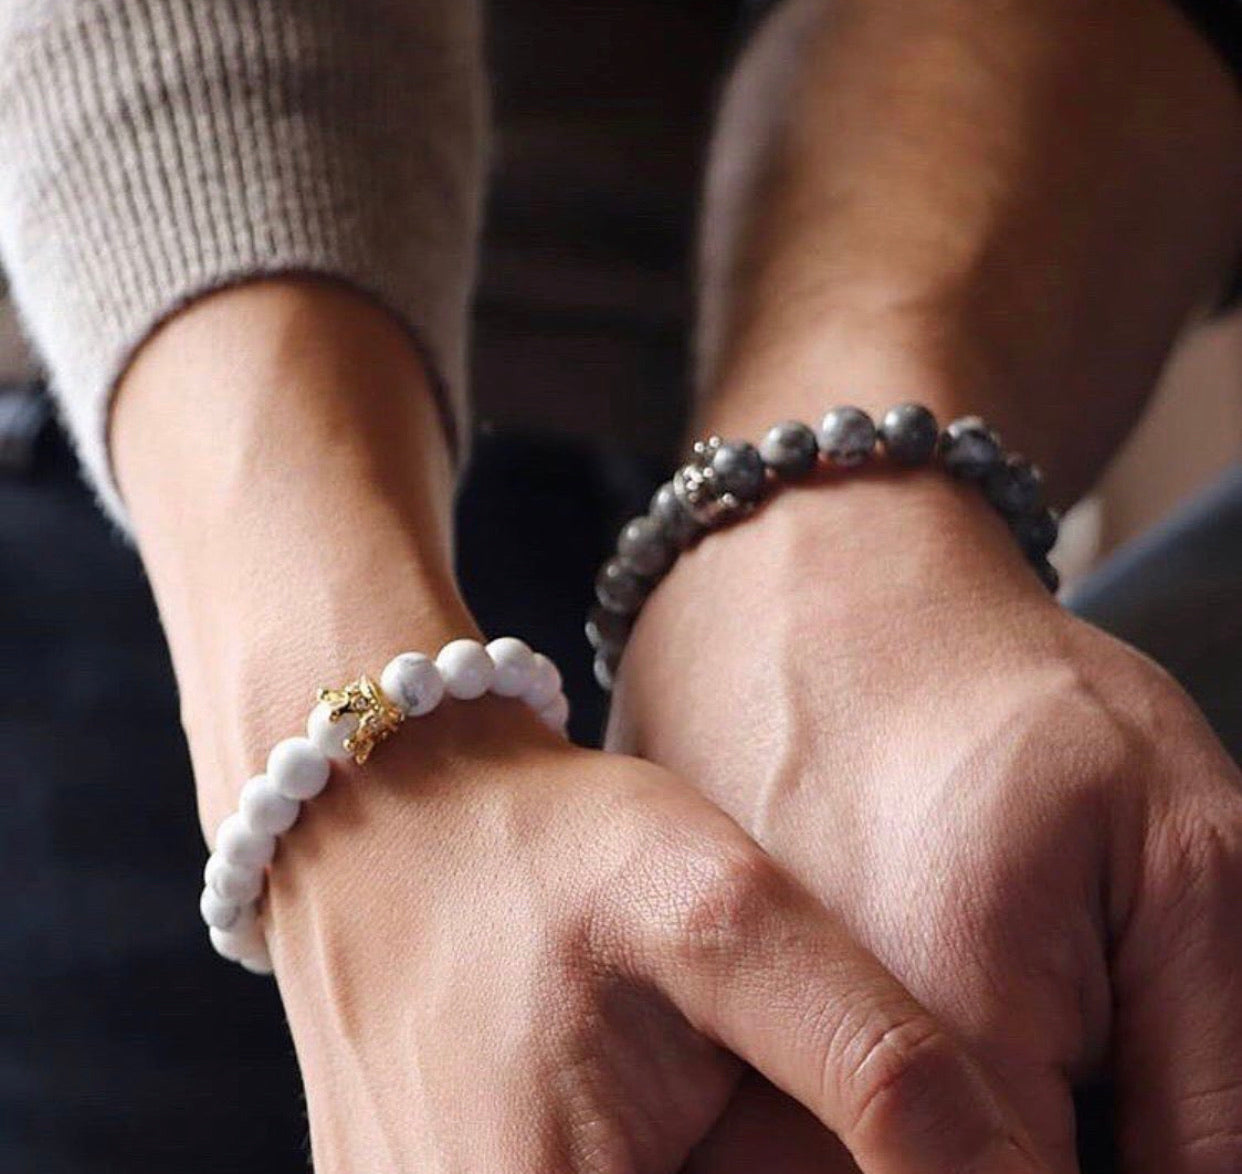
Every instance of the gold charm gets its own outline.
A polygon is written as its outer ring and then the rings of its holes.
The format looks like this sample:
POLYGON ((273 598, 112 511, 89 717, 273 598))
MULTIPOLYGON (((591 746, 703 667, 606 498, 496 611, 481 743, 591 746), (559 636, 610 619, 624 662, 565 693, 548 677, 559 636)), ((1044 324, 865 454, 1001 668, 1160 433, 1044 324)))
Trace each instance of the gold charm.
POLYGON ((348 713, 358 717, 358 727, 343 743, 344 749, 352 755, 356 764, 364 765, 375 747, 393 734, 404 720, 405 714, 389 701, 377 684, 364 673, 358 680, 338 689, 321 688, 318 692, 318 699, 329 706, 329 720, 335 723, 348 713))

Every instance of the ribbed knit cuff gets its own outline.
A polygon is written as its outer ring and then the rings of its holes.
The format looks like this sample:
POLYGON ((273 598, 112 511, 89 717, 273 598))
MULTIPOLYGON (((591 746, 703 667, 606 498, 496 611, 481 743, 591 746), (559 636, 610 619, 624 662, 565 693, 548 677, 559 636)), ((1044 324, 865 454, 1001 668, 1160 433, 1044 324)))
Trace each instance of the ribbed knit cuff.
POLYGON ((107 510, 126 524, 107 456, 108 405, 112 388, 139 344, 161 320, 201 293, 254 276, 303 271, 347 281, 385 305, 411 330, 439 381, 457 446, 464 442, 467 301, 473 280, 486 104, 480 63, 478 15, 473 0, 11 0, 0 17, 0 250, 28 333, 43 357, 83 462, 107 510))

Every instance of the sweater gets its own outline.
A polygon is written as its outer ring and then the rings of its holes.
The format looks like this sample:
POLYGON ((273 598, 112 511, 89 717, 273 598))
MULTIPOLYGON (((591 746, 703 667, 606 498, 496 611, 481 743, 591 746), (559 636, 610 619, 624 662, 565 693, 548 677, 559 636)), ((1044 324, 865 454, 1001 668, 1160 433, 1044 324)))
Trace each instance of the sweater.
POLYGON ((199 295, 248 278, 286 273, 308 273, 346 282, 383 305, 409 330, 432 373, 459 451, 466 438, 466 311, 474 276, 486 116, 478 6, 471 0, 7 0, 0 8, 0 254, 25 331, 44 364, 66 424, 102 504, 124 528, 126 516, 109 467, 107 437, 110 394, 138 347, 162 321, 199 295))

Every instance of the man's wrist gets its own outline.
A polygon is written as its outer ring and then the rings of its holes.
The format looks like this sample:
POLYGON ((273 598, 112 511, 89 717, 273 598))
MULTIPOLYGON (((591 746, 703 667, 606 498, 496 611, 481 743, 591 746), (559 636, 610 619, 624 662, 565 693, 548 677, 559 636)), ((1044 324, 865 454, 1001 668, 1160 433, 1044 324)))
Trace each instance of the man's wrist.
POLYGON ((692 778, 737 819, 745 815, 763 781, 753 776, 739 791, 721 783, 730 773, 712 762, 722 752, 721 731, 727 728, 729 745, 765 746, 771 754, 771 787, 777 790, 828 743, 857 739, 856 757, 871 770, 884 749, 873 740, 921 727, 945 698, 956 697, 968 710, 981 687, 1003 689, 1062 679, 1068 620, 1028 564, 1003 523, 975 489, 929 471, 865 474, 782 490, 747 520, 708 535, 683 557, 647 600, 630 636, 618 673, 608 741, 609 749, 645 755, 692 778), (693 698, 712 698, 723 689, 730 701, 694 704, 693 698))
POLYGON ((936 469, 874 470, 822 475, 811 481, 779 488, 750 518, 705 536, 695 550, 684 556, 653 596, 653 601, 686 568, 710 564, 723 583, 732 578, 729 567, 753 573, 777 593, 807 593, 847 608, 923 601, 944 593, 1005 593, 1047 601, 1047 593, 1030 568, 1016 540, 976 486, 963 484, 936 469))
MULTIPOLYGON (((682 556, 646 602, 628 642, 618 681, 619 709, 660 723, 661 696, 693 686, 692 677, 703 674, 754 689, 759 707, 795 701, 778 681, 823 676, 827 662, 837 666, 827 674, 843 682, 891 682, 880 691, 897 704, 917 695, 926 681, 904 678, 916 646, 923 662, 936 662, 935 647, 944 648, 952 665, 956 648, 975 647, 979 632, 995 631, 996 668, 1004 655, 1021 656, 1012 634, 1038 631, 1060 612, 1003 523, 975 488, 930 470, 857 472, 782 488, 747 519, 708 534, 682 556), (696 659, 695 673, 685 671, 689 655, 696 659), (635 706, 634 689, 645 695, 635 706)), ((1048 649, 1031 645, 1032 653, 1042 657, 1048 649)))

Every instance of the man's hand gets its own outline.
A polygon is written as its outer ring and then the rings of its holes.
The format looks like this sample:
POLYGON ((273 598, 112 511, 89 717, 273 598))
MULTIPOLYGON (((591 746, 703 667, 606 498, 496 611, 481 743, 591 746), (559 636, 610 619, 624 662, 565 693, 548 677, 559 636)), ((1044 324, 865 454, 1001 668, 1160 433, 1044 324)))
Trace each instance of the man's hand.
MULTIPOLYGON (((623 663, 611 744, 646 755, 693 780, 847 921, 853 932, 967 1043, 1005 1090, 1056 1170, 1075 1170, 1071 1087, 1078 1081, 1110 1072, 1120 1085, 1122 1138, 1133 1174, 1210 1174, 1242 1168, 1242 815, 1238 772, 1182 692, 1154 664, 1057 608, 1025 566, 1003 527, 973 493, 931 474, 880 475, 786 491, 749 522, 709 537, 683 560, 646 605, 623 663)), ((702 1169, 740 1171, 764 1166, 798 1174, 850 1168, 833 1142, 752 1083, 699 1157, 702 1169)))
MULTIPOLYGON (((1235 770, 1186 699, 1155 667, 1055 608, 978 495, 925 472, 854 477, 782 492, 761 514, 686 555, 645 606, 623 663, 611 742, 663 763, 699 785, 821 896, 970 1046, 1008 1090, 1050 1161, 1074 1170, 1071 1085, 1108 1068, 1121 1082, 1122 1126, 1132 1174, 1213 1174, 1242 1167, 1242 939, 1242 827, 1235 770)), ((879 412, 903 400, 926 402, 942 421, 978 413, 1045 469, 1061 502, 1083 493, 1137 417, 1175 339, 1222 291, 1239 250, 1242 120, 1235 79, 1169 0, 785 0, 742 56, 722 104, 704 198, 696 433, 755 439, 779 419, 810 420, 837 401, 879 412)), ((850 1168, 840 1149, 756 1082, 741 1096, 699 1160, 705 1169, 820 1174, 850 1168)))

